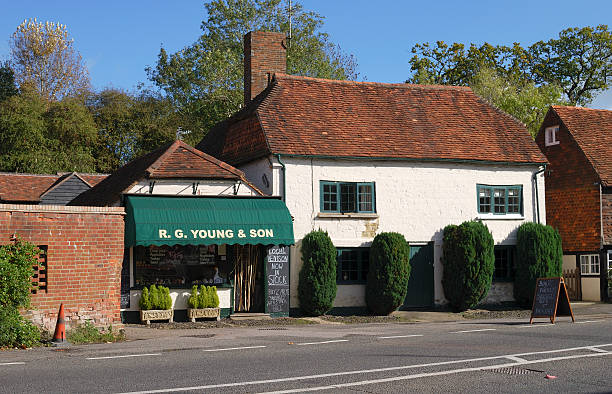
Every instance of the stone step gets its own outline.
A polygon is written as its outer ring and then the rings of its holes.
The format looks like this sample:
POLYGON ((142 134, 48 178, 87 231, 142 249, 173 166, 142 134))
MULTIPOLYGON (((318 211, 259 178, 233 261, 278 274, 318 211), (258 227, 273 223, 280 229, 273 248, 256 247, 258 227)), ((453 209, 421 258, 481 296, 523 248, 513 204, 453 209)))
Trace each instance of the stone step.
POLYGON ((264 320, 271 319, 270 315, 265 313, 234 313, 229 316, 231 320, 264 320))

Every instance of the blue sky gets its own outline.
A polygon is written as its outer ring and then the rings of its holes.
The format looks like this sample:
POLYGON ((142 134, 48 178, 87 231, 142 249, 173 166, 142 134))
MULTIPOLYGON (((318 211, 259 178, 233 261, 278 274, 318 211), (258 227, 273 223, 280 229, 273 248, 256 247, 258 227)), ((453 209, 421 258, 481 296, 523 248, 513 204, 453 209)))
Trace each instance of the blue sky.
MULTIPOLYGON (((324 31, 346 52, 354 54, 359 66, 360 77, 379 82, 403 82, 409 75, 410 50, 415 43, 441 40, 449 42, 507 44, 518 42, 526 46, 536 41, 553 38, 564 28, 578 26, 612 25, 612 0, 598 0, 581 2, 560 0, 554 1, 479 1, 325 0, 302 0, 305 9, 314 11, 325 17, 324 31)), ((154 65, 161 44, 171 53, 190 44, 200 35, 200 22, 206 18, 202 0, 164 1, 160 0, 54 1, 21 0, 4 3, 0 19, 0 60, 8 56, 8 40, 17 27, 24 19, 36 17, 40 21, 56 21, 66 24, 89 68, 93 84, 96 89, 108 87, 131 89, 139 82, 146 82, 145 66, 154 65)), ((596 98, 591 107, 612 109, 612 89, 596 98)))

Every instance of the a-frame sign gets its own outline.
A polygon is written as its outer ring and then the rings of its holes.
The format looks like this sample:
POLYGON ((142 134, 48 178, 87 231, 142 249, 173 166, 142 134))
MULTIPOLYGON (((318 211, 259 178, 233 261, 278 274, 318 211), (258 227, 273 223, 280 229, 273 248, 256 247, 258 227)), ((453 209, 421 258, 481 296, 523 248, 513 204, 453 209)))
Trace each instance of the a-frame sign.
POLYGON ((556 277, 554 278, 538 278, 536 282, 535 294, 534 296, 530 324, 532 324, 534 318, 549 318, 552 324, 557 316, 571 316, 573 323, 575 320, 571 307, 566 287, 562 277, 556 277))

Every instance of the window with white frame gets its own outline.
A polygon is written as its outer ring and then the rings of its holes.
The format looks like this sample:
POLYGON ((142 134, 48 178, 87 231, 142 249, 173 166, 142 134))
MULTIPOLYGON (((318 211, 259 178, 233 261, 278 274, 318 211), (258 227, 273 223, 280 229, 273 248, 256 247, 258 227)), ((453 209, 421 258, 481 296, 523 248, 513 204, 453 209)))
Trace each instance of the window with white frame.
POLYGON ((596 274, 600 274, 600 263, 598 254, 593 254, 589 255, 584 255, 580 256, 580 260, 581 274, 585 275, 596 274))
POLYGON ((612 275, 612 273, 609 271, 612 270, 612 250, 608 250, 607 255, 607 269, 609 273, 609 275, 612 275))
POLYGON ((559 129, 559 126, 550 126, 552 127, 547 127, 545 130, 545 145, 547 146, 559 144, 557 137, 559 129))
POLYGON ((516 214, 522 214, 522 185, 504 186, 496 186, 477 184, 478 206, 478 214, 493 214, 497 215, 516 214))

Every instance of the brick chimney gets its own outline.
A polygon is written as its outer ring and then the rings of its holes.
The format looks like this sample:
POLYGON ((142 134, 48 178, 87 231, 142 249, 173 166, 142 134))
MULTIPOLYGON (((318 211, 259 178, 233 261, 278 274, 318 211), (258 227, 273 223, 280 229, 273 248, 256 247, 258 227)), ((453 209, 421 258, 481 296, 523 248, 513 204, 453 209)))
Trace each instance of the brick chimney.
POLYGON ((262 32, 248 32, 244 37, 244 105, 248 104, 251 100, 266 88, 274 73, 286 73, 286 33, 262 32))

